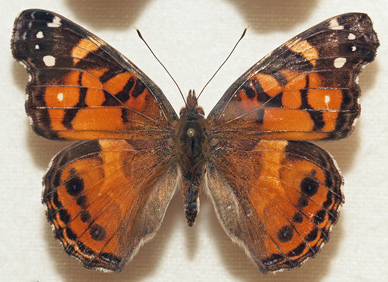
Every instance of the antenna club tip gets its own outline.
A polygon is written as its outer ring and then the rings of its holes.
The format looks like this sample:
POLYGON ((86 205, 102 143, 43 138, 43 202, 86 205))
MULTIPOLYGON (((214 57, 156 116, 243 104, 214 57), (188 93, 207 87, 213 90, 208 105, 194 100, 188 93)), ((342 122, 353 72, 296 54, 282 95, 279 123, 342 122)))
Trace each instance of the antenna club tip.
POLYGON ((142 34, 141 33, 139 29, 135 26, 134 27, 134 28, 136 31, 139 37, 143 40, 142 34))
POLYGON ((241 39, 244 37, 249 27, 248 25, 244 30, 242 36, 241 34, 241 39))

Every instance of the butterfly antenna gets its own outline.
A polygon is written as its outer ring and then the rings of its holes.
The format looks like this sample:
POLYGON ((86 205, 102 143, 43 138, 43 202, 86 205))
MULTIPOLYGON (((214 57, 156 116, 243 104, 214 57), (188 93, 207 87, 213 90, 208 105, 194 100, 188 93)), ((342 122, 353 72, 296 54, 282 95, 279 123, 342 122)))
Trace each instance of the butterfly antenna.
POLYGON ((152 50, 148 44, 143 37, 140 31, 137 27, 133 27, 136 29, 137 33, 140 38, 145 44, 152 54, 165 70, 173 81, 177 87, 186 105, 186 100, 179 86, 176 81, 167 69, 163 64, 158 58, 152 50))
POLYGON ((243 38, 245 36, 246 32, 249 27, 248 25, 244 30, 241 36, 233 48, 230 53, 224 61, 220 66, 209 80, 202 89, 199 94, 197 99, 199 99, 204 90, 207 86, 212 80, 223 66, 231 56, 234 51, 239 43, 243 38))

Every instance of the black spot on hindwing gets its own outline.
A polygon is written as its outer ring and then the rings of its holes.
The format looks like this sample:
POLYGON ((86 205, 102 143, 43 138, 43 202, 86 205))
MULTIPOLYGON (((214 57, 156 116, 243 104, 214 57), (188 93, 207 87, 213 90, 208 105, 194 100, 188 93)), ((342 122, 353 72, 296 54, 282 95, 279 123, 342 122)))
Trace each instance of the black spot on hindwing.
POLYGON ((89 232, 90 234, 92 239, 98 241, 103 241, 106 237, 106 233, 105 229, 101 226, 97 224, 94 224, 90 227, 89 232))
POLYGON ((294 230, 292 226, 290 225, 286 225, 281 228, 280 228, 278 232, 277 237, 279 240, 279 241, 284 243, 287 242, 291 241, 291 238, 292 240, 294 234, 294 230))
POLYGON ((300 186, 302 193, 310 197, 314 196, 317 192, 319 187, 319 183, 313 178, 309 177, 306 177, 301 181, 300 186))
POLYGON ((72 196, 76 196, 80 194, 84 189, 84 182, 82 178, 78 176, 73 176, 75 177, 71 177, 65 184, 68 194, 72 196))

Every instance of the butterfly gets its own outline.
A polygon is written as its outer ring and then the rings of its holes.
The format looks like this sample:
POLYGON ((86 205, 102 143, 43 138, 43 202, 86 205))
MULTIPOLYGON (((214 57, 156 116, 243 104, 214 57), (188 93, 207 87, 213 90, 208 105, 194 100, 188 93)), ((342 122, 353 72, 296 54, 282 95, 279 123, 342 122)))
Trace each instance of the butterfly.
POLYGON ((142 245, 153 237, 160 226, 170 201, 177 188, 182 192, 185 215, 189 226, 194 225, 199 209, 198 191, 205 190, 212 201, 219 221, 230 238, 244 248, 247 254, 263 273, 298 267, 307 259, 316 255, 327 240, 332 227, 337 221, 340 207, 344 200, 342 192, 343 179, 333 158, 323 149, 308 141, 341 139, 349 135, 360 112, 358 100, 360 93, 357 78, 363 67, 374 59, 379 42, 369 17, 361 13, 349 13, 330 18, 291 39, 255 64, 232 84, 206 118, 193 90, 189 92, 185 106, 178 116, 158 86, 130 61, 98 37, 67 19, 53 12, 35 9, 23 11, 15 21, 11 45, 13 56, 26 66, 31 78, 27 85, 26 109, 36 133, 51 140, 79 140, 54 156, 44 177, 43 203, 47 206, 47 217, 66 252, 77 258, 88 268, 119 271, 132 259, 142 245))

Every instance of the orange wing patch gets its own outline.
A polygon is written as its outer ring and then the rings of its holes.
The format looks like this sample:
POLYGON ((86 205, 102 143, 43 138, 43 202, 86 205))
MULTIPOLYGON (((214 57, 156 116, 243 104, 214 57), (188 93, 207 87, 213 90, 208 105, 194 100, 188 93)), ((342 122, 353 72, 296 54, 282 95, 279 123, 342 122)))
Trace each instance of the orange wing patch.
POLYGON ((273 76, 260 74, 253 76, 237 93, 229 102, 220 121, 219 127, 215 129, 224 135, 231 131, 245 131, 245 134, 241 134, 241 138, 251 138, 274 139, 308 140, 332 138, 332 134, 337 134, 336 130, 343 117, 353 116, 353 120, 357 115, 357 111, 348 109, 349 105, 345 104, 343 91, 339 85, 331 83, 324 77, 317 73, 304 74, 300 72, 288 72, 282 71, 283 77, 287 77, 287 82, 283 84, 273 76))
POLYGON ((160 128, 168 129, 168 122, 160 113, 160 106, 142 82, 130 72, 126 72, 115 75, 105 82, 100 81, 105 77, 110 75, 110 71, 106 69, 92 69, 87 71, 71 71, 58 81, 52 81, 50 86, 45 87, 43 93, 39 91, 38 95, 33 93, 29 99, 29 108, 37 127, 41 130, 55 133, 59 138, 72 139, 80 139, 113 138, 127 139, 134 138, 134 130, 141 128, 140 132, 136 133, 137 138, 141 139, 141 130, 148 129, 151 133, 147 132, 145 138, 154 134, 160 134, 160 128), (43 105, 36 108, 35 103, 36 99, 43 99, 43 105), (34 117, 39 115, 46 119, 44 123, 34 117), (42 126, 49 127, 43 129, 42 126))
POLYGON ((71 56, 74 57, 73 62, 73 64, 74 66, 81 61, 81 59, 85 58, 90 52, 94 52, 98 50, 99 49, 98 45, 93 43, 90 39, 84 38, 82 38, 72 50, 71 52, 71 56))
POLYGON ((318 50, 311 45, 307 40, 301 41, 300 42, 300 37, 296 42, 292 42, 292 44, 288 44, 290 50, 296 53, 299 53, 306 59, 315 67, 316 65, 316 60, 319 59, 319 54, 318 50))

